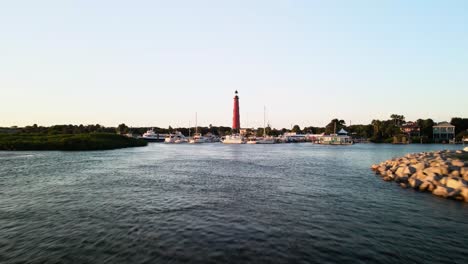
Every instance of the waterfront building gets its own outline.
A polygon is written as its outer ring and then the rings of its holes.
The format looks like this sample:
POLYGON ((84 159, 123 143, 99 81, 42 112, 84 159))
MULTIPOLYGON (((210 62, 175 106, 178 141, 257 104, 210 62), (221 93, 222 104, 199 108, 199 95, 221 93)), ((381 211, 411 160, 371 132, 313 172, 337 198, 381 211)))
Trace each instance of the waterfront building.
POLYGON ((280 141, 285 142, 304 142, 307 140, 308 136, 309 135, 303 134, 298 134, 295 132, 289 132, 285 133, 281 136, 280 141))
POLYGON ((420 128, 416 122, 408 121, 410 122, 407 122, 401 126, 401 130, 404 134, 408 135, 409 138, 414 137, 419 137, 420 135, 420 128))
POLYGON ((343 129, 341 129, 337 134, 325 135, 319 138, 319 144, 330 145, 352 145, 353 141, 351 137, 349 136, 347 131, 343 129))
POLYGON ((447 143, 455 138, 455 126, 454 126, 447 122, 441 122, 434 126, 433 127, 433 139, 435 143, 447 143))

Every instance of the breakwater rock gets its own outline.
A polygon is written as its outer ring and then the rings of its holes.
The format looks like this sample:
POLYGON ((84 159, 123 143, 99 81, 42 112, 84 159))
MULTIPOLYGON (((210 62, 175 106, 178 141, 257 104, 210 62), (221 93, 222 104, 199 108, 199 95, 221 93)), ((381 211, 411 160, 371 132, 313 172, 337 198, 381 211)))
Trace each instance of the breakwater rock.
POLYGON ((428 152, 409 154, 403 157, 396 158, 376 164, 371 167, 376 174, 381 176, 384 181, 394 181, 404 188, 412 188, 424 192, 430 192, 434 195, 446 198, 468 202, 468 163, 466 159, 468 152, 464 150, 453 151, 445 150, 444 151, 428 152))

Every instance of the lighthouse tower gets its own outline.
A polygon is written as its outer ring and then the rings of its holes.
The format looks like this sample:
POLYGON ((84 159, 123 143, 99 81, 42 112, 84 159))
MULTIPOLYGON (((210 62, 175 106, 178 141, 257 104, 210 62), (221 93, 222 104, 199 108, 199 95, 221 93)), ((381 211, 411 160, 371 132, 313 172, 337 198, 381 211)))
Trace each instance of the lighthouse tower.
POLYGON ((239 133, 240 131, 240 120, 239 103, 239 99, 238 92, 236 89, 235 94, 234 100, 233 117, 233 123, 232 128, 234 133, 239 133))

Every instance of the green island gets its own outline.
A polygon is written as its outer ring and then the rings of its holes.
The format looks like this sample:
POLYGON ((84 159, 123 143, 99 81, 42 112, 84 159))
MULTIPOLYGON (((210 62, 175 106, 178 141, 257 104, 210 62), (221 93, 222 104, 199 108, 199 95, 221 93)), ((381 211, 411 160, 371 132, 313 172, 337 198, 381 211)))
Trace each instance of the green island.
POLYGON ((147 142, 141 139, 131 138, 116 134, 108 133, 81 133, 79 134, 8 134, 0 134, 0 150, 51 150, 74 151, 99 150, 106 150, 124 148, 146 146, 147 142))

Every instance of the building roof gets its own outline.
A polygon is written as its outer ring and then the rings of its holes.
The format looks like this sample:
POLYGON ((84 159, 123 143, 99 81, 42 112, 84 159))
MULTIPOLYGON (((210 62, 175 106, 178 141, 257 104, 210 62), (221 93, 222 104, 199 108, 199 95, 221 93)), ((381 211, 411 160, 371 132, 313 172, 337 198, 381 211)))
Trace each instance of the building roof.
POLYGON ((341 135, 344 134, 348 134, 348 132, 342 128, 342 129, 337 133, 341 135))
POLYGON ((440 122, 436 125, 432 127, 456 127, 454 126, 449 123, 445 121, 444 122, 440 122))
POLYGON ((417 123, 415 122, 409 121, 402 125, 402 127, 407 128, 417 128, 419 127, 417 123))

